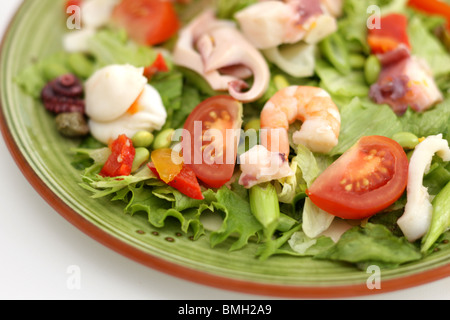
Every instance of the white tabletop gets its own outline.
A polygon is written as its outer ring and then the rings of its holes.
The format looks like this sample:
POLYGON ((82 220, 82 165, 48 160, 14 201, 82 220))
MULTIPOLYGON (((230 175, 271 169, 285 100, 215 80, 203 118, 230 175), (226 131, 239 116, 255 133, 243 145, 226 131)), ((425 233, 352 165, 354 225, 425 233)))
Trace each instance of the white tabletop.
MULTIPOLYGON (((21 173, 1 138, 0 143, 0 211, 2 215, 0 225, 0 251, 2 258, 0 264, 0 299, 60 299, 64 300, 93 299, 112 299, 116 300, 139 299, 158 300, 193 299, 197 300, 268 299, 268 297, 249 295, 221 290, 185 281, 145 267, 118 254, 98 243, 71 225, 46 203, 30 185, 21 173), (79 282, 70 282, 74 271, 79 272, 79 282)), ((409 289, 361 298, 368 299, 450 299, 450 278, 409 289)), ((21 1, 17 0, 0 1, 0 35, 3 33, 12 15, 21 1)))

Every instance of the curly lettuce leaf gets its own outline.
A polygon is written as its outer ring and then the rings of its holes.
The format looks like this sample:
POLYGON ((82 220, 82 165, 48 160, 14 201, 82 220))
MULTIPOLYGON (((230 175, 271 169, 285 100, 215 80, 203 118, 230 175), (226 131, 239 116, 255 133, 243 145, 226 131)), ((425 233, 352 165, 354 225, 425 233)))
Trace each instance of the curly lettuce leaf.
POLYGON ((400 119, 404 130, 413 133, 419 137, 426 137, 431 135, 444 134, 444 137, 448 139, 450 135, 450 99, 448 98, 442 102, 435 106, 434 108, 422 113, 415 112, 409 108, 407 111, 400 119))
POLYGON ((139 67, 145 67, 151 64, 156 58, 157 54, 153 48, 148 46, 141 46, 129 41, 128 36, 123 31, 119 32, 107 29, 103 29, 96 33, 93 37, 89 39, 89 54, 93 56, 98 68, 113 64, 130 64, 139 67))
POLYGON ((224 221, 220 229, 212 233, 210 237, 211 246, 214 247, 223 242, 234 234, 238 234, 238 239, 233 243, 229 250, 232 251, 238 250, 247 245, 250 238, 254 236, 258 236, 258 233, 262 231, 262 226, 255 218, 251 211, 249 202, 244 199, 236 193, 226 187, 222 187, 216 194, 217 202, 212 202, 215 209, 225 213, 224 221))
POLYGON ((329 249, 314 256, 318 259, 324 259, 338 261, 343 261, 358 264, 365 264, 370 263, 385 267, 392 267, 421 259, 422 255, 419 250, 414 244, 410 243, 403 237, 396 237, 383 225, 369 223, 362 227, 355 227, 344 233, 338 243, 337 243, 329 249))
POLYGON ((359 70, 353 70, 347 74, 343 75, 325 60, 318 60, 315 67, 315 71, 321 80, 321 86, 333 96, 346 97, 364 97, 368 95, 369 91, 369 86, 367 85, 363 71, 359 70))
POLYGON ((413 54, 426 60, 432 72, 434 77, 438 78, 450 74, 450 57, 444 46, 435 35, 434 35, 427 29, 422 21, 419 17, 412 17, 409 22, 408 27, 408 32, 413 54))
POLYGON ((160 228, 164 228, 166 219, 170 217, 177 219, 181 225, 181 230, 186 234, 190 229, 194 233, 193 238, 197 239, 204 234, 204 229, 200 219, 201 213, 209 208, 205 203, 196 208, 191 208, 182 212, 172 207, 172 202, 162 199, 154 194, 148 189, 143 186, 129 186, 131 197, 125 211, 126 212, 132 215, 138 212, 143 212, 147 213, 149 223, 155 227, 160 228))
POLYGON ((351 147, 363 136, 378 135, 385 136, 390 138, 396 133, 401 132, 403 128, 402 123, 389 106, 376 104, 370 101, 358 98, 354 98, 351 103, 341 108, 341 130, 338 145, 331 151, 330 155, 335 156, 343 153, 351 147))

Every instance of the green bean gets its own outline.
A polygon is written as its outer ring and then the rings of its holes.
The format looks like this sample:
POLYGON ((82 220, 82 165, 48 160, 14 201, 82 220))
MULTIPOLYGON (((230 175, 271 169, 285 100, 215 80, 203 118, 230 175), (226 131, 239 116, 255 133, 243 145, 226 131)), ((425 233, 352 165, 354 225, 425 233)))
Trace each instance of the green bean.
POLYGON ((333 34, 324 39, 319 45, 320 49, 322 53, 325 57, 340 73, 344 74, 348 74, 351 70, 349 54, 345 42, 338 32, 333 34))
POLYGON ((92 61, 83 54, 79 53, 74 53, 69 56, 68 60, 68 64, 70 68, 74 73, 76 75, 79 77, 87 79, 93 72, 94 70, 94 65, 92 61))
POLYGON ((151 132, 147 131, 138 131, 132 138, 132 140, 134 147, 139 148, 139 147, 143 147, 147 148, 151 146, 154 140, 154 136, 151 132))
POLYGON ((404 149, 414 149, 419 143, 419 138, 415 135, 413 133, 407 132, 401 132, 399 133, 398 133, 393 136, 393 140, 394 140, 400 144, 404 149))
POLYGON ((252 129, 256 131, 260 130, 260 119, 256 118, 251 120, 245 125, 244 130, 247 131, 251 129, 252 129))
POLYGON ((378 58, 374 55, 370 55, 366 60, 364 68, 364 72, 365 78, 368 84, 371 85, 375 83, 378 79, 379 75, 381 71, 381 64, 378 58))
POLYGON ((439 193, 433 200, 433 211, 431 224, 427 234, 423 237, 421 251, 424 252, 428 251, 437 240, 450 226, 450 181, 439 193))
POLYGON ((159 149, 168 148, 171 146, 172 142, 172 138, 176 130, 172 129, 166 129, 157 134, 157 135, 154 140, 153 145, 153 149, 159 149))
POLYGON ((150 158, 150 153, 148 149, 146 148, 141 147, 135 149, 135 157, 132 166, 132 173, 136 172, 140 167, 148 162, 150 158))

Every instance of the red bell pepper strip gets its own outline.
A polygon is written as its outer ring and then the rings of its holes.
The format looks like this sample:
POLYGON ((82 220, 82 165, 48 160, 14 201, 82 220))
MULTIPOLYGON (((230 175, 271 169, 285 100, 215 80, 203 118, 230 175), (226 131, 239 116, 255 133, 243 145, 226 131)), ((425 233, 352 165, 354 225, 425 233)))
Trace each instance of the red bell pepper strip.
POLYGON ((153 65, 147 66, 144 70, 144 76, 146 76, 149 80, 154 75, 159 72, 168 72, 169 68, 162 54, 160 53, 159 52, 155 60, 152 64, 153 65))
MULTIPOLYGON (((169 181, 168 185, 176 189, 185 195, 193 199, 202 200, 204 199, 201 189, 196 176, 194 172, 189 166, 183 165, 183 167, 179 174, 170 182, 169 181)), ((159 175, 154 164, 150 162, 148 166, 153 173, 160 179, 159 175)))
POLYGON ((135 155, 135 149, 131 140, 125 135, 120 135, 117 139, 112 142, 109 147, 111 150, 111 154, 108 158, 101 171, 100 170, 100 175, 104 177, 112 177, 127 176, 131 174, 132 168, 133 163, 135 155))
POLYGON ((408 3, 409 6, 416 9, 427 13, 441 16, 447 19, 447 29, 449 29, 450 31, 450 5, 441 1, 437 0, 409 0, 408 3))
POLYGON ((408 22, 407 17, 401 14, 389 14, 381 18, 381 23, 380 28, 369 29, 368 42, 371 48, 373 54, 382 54, 395 49, 401 44, 404 44, 407 48, 411 48, 407 31, 408 22))

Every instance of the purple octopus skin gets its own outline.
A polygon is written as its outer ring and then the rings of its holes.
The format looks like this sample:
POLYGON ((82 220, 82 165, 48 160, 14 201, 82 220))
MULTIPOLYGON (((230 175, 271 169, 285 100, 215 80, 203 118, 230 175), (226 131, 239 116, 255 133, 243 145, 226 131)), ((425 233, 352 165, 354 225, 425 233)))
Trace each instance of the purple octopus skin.
POLYGON ((69 112, 79 112, 83 114, 85 113, 85 103, 83 97, 84 90, 81 82, 74 74, 65 74, 49 82, 43 89, 41 93, 41 99, 46 109, 51 112, 57 114, 69 112))

